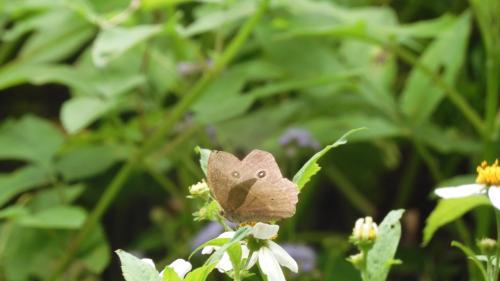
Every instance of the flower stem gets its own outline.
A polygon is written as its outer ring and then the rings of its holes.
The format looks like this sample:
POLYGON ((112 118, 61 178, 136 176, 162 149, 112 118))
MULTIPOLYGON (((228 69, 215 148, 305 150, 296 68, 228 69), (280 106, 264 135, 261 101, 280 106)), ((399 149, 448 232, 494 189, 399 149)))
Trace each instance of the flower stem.
POLYGON ((68 248, 63 254, 52 273, 46 280, 52 281, 58 279, 71 261, 83 242, 87 239, 89 235, 94 229, 109 206, 124 185, 130 175, 138 164, 163 142, 170 131, 179 119, 189 110, 190 106, 202 96, 205 90, 232 60, 236 56, 247 40, 262 16, 267 9, 269 0, 262 0, 257 10, 240 29, 234 38, 216 61, 214 67, 210 71, 206 72, 171 110, 169 114, 162 124, 144 144, 141 149, 136 155, 131 157, 120 170, 107 187, 104 193, 91 213, 83 226, 72 241, 68 248))
POLYGON ((361 248, 363 249, 360 249, 362 253, 363 257, 363 261, 361 269, 361 276, 363 281, 370 281, 369 276, 367 268, 367 261, 368 255, 368 251, 369 250, 361 248))
POLYGON ((500 212, 495 208, 494 210, 496 219, 497 231, 497 247, 495 263, 493 278, 493 280, 491 281, 497 281, 499 276, 499 272, 500 250, 500 212))

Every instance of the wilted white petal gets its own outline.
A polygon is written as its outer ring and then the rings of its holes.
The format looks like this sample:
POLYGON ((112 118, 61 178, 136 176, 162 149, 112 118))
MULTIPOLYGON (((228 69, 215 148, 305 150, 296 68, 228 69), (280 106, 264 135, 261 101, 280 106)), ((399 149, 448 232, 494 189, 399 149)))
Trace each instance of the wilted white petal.
POLYGON ((277 225, 266 224, 264 223, 259 222, 253 227, 252 232, 252 234, 255 238, 264 240, 269 239, 270 239, 275 236, 276 236, 279 230, 279 226, 277 225))
POLYGON ((141 258, 141 261, 149 265, 154 268, 156 268, 154 263, 152 259, 147 258, 143 258, 142 260, 141 258))
POLYGON ((435 194, 442 198, 446 199, 455 198, 460 198, 474 195, 478 195, 482 193, 483 193, 485 186, 481 184, 469 184, 465 185, 462 185, 454 187, 444 187, 435 189, 435 194))
POLYGON ((489 190, 488 191, 488 195, 490 199, 491 202, 496 209, 500 210, 500 186, 490 186, 489 190))
POLYGON ((167 266, 173 269, 182 280, 186 274, 192 269, 192 265, 189 262, 182 259, 177 259, 169 265, 167 266))
POLYGON ((280 265, 284 266, 290 269, 292 272, 297 273, 298 271, 298 265, 296 261, 279 245, 276 243, 272 241, 268 241, 268 248, 269 248, 280 265))
POLYGON ((268 281, 286 281, 284 275, 278 262, 269 248, 265 247, 260 247, 258 255, 258 263, 262 273, 266 275, 268 281))

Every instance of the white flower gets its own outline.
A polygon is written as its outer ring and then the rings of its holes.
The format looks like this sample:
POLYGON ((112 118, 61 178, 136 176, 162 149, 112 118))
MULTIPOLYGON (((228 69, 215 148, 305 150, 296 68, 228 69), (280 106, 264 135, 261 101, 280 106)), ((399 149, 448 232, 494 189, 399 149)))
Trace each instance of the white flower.
MULTIPOLYGON (((189 262, 182 259, 177 259, 169 265, 167 266, 171 268, 176 272, 180 279, 183 279, 186 274, 192 269, 192 265, 189 262)), ((140 260, 154 268, 156 268, 154 263, 151 259, 145 258, 140 260)), ((164 270, 159 273, 160 277, 164 278, 163 277, 164 270)))
POLYGON ((377 224, 373 221, 372 217, 368 216, 364 218, 359 218, 355 223, 353 230, 352 236, 355 240, 360 242, 365 241, 369 242, 372 241, 376 240, 378 235, 378 228, 377 224))
POLYGON ((438 188, 434 191, 437 196, 446 199, 468 197, 468 196, 487 195, 494 207, 500 210, 500 169, 498 161, 497 159, 492 165, 488 165, 486 161, 483 161, 480 166, 477 167, 477 171, 478 175, 476 179, 476 184, 468 184, 451 187, 444 187, 438 188))
MULTIPOLYGON (((229 271, 233 269, 233 267, 228 253, 224 252, 222 257, 221 259, 216 266, 219 272, 224 273, 229 271)), ((215 251, 221 247, 218 246, 207 246, 202 249, 202 254, 211 254, 215 251)), ((242 254, 242 260, 248 258, 249 254, 249 250, 245 242, 241 242, 242 254)), ((233 238, 233 237, 235 233, 234 231, 229 231, 221 234, 216 238, 233 238)))
POLYGON ((285 281, 285 279, 281 266, 287 267, 293 272, 298 273, 298 266, 295 260, 279 245, 271 240, 269 239, 275 238, 280 226, 261 223, 257 223, 252 230, 252 235, 257 239, 261 240, 261 246, 257 251, 253 253, 248 264, 248 268, 252 267, 257 261, 262 273, 266 275, 268 281, 285 281))

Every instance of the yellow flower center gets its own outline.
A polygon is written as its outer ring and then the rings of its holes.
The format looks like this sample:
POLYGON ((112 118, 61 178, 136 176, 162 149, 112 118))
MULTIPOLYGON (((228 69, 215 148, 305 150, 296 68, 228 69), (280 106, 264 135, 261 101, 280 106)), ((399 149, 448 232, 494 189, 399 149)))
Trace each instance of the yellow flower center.
POLYGON ((492 165, 488 165, 487 161, 483 161, 480 166, 477 167, 477 171, 478 175, 476 179, 476 183, 488 185, 500 185, 500 168, 498 158, 492 165))

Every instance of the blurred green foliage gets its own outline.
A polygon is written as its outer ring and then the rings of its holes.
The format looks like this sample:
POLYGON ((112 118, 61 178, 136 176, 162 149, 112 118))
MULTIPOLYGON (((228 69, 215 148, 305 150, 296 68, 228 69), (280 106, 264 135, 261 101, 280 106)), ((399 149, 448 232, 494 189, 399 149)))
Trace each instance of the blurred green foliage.
MULTIPOLYGON (((423 221, 434 204, 428 195, 441 180, 471 172, 481 159, 492 160, 500 154, 498 101, 500 73, 500 4, 498 0, 444 1, 425 1, 203 0, 0 0, 0 280, 122 280, 112 249, 122 248, 167 263, 178 257, 188 257, 192 239, 203 225, 190 215, 198 208, 186 199, 187 187, 203 178, 194 146, 244 153, 256 147, 274 152, 284 174, 290 178, 317 149, 317 144, 329 144, 351 128, 367 127, 350 137, 350 142, 321 160, 323 169, 301 194, 296 217, 283 223, 280 239, 314 246, 319 258, 316 270, 291 277, 300 280, 357 280, 356 272, 344 259, 350 250, 346 239, 356 218, 369 214, 380 220, 389 209, 404 208, 402 246, 396 256, 405 262, 392 270, 390 280, 464 280, 468 273, 472 281, 476 273, 458 262, 461 254, 448 246, 451 237, 473 246, 473 237, 491 236, 492 211, 482 207, 467 219, 443 230, 425 248, 421 248, 423 221)), ((223 277, 214 273, 213 280, 223 277)))

